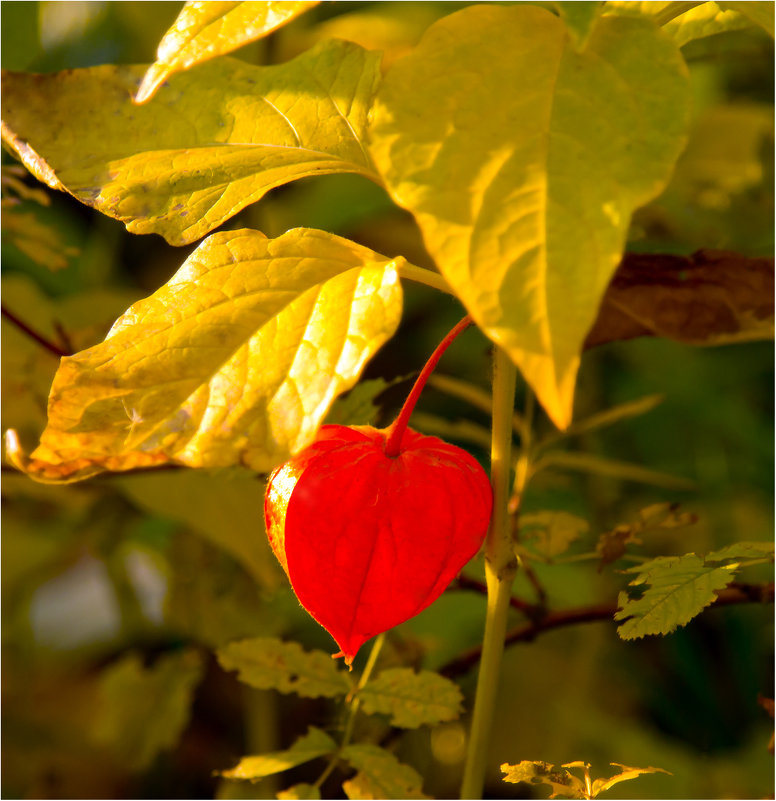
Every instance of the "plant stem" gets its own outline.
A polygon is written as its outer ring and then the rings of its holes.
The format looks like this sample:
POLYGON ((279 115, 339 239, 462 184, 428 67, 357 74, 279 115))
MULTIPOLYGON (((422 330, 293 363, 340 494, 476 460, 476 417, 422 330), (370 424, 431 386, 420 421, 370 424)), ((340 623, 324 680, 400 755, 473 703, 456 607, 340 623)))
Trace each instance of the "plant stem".
POLYGON ((424 366, 396 419, 385 431, 387 440, 384 452, 388 457, 395 458, 399 453, 403 436, 417 401, 428 379, 442 355, 460 333, 466 329, 472 322, 471 316, 466 315, 442 340, 424 366))
POLYGON ((65 357, 71 355, 58 345, 52 342, 34 330, 3 304, 0 308, 2 316, 14 325, 28 337, 36 342, 53 355, 59 358, 65 357))
POLYGON ((409 279, 454 296, 454 293, 442 275, 436 272, 410 264, 402 259, 398 265, 398 273, 401 278, 409 279))
POLYGON ((516 369, 505 352, 497 347, 494 362, 491 470, 491 480, 494 496, 493 516, 485 545, 485 572, 488 591, 488 600, 482 653, 477 684, 475 702, 461 793, 461 799, 475 799, 482 798, 492 724, 494 715, 512 585, 517 565, 511 544, 509 512, 512 421, 516 375, 516 369))

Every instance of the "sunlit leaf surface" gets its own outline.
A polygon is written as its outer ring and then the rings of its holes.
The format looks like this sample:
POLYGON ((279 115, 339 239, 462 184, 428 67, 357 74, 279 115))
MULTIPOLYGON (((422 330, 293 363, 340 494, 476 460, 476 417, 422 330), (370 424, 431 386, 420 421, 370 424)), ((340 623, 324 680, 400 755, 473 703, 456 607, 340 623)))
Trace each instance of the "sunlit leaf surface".
POLYGON ((333 752, 337 747, 336 742, 324 732, 317 728, 311 726, 306 734, 300 738, 287 750, 252 756, 243 757, 235 768, 222 772, 224 778, 257 780, 263 777, 284 771, 333 752))
POLYGON ((267 471, 310 442, 336 396, 355 384, 367 360, 394 333, 400 319, 402 298, 395 262, 339 237, 310 229, 295 229, 274 240, 249 230, 214 234, 201 244, 171 280, 151 296, 134 304, 114 325, 104 342, 62 360, 49 395, 48 425, 29 461, 11 431, 6 437, 7 451, 14 462, 36 479, 47 481, 77 480, 105 470, 124 470, 173 462, 191 467, 222 467, 242 463, 257 471, 267 471))
POLYGON ((103 66, 44 75, 4 72, 2 100, 3 138, 35 176, 53 188, 67 190, 82 202, 124 222, 132 233, 158 233, 175 245, 192 243, 273 188, 305 176, 342 172, 377 177, 363 143, 367 112, 379 71, 379 56, 348 42, 331 40, 282 65, 258 67, 227 57, 208 62, 193 72, 181 73, 160 89, 153 103, 137 106, 131 101, 145 67, 103 66))
POLYGON ((160 43, 157 53, 157 60, 147 71, 135 98, 137 103, 147 102, 155 93, 161 84, 174 73, 231 51, 268 34, 316 4, 316 2, 297 2, 286 0, 266 0, 262 2, 211 2, 186 2, 172 27, 166 33, 160 43))
POLYGON ((376 745, 359 744, 346 746, 342 752, 342 758, 359 771, 353 778, 343 783, 343 787, 349 799, 424 799, 429 797, 422 793, 421 776, 410 766, 400 763, 394 755, 376 745))
POLYGON ((525 3, 512 6, 475 5, 433 24, 412 54, 393 63, 378 91, 370 132, 371 150, 394 199, 417 217, 427 247, 448 282, 489 337, 509 352, 558 426, 569 424, 580 350, 603 293, 621 257, 632 211, 661 191, 684 144, 688 110, 686 69, 676 46, 649 19, 601 17, 582 53, 575 52, 563 21, 546 10, 525 3))

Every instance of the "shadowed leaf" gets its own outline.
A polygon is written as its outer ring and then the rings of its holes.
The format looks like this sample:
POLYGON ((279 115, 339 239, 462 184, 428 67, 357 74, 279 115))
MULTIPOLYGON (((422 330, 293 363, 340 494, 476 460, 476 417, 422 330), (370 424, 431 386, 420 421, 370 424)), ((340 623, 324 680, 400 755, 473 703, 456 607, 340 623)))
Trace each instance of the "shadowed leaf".
POLYGON ((425 799, 429 797, 422 793, 422 778, 411 766, 400 763, 392 754, 377 746, 371 745, 350 745, 343 749, 341 756, 358 771, 355 777, 343 783, 343 788, 349 799, 425 799))
POLYGON ((159 45, 156 62, 148 68, 135 98, 136 103, 146 103, 155 93, 161 84, 174 73, 231 51, 268 34, 316 4, 316 2, 297 2, 280 0, 259 2, 192 2, 188 0, 171 28, 166 32, 159 45))
POLYGON ((586 349, 608 342, 643 336, 658 336, 694 345, 716 345, 772 338, 774 329, 774 280, 773 261, 769 259, 748 258, 732 253, 700 251, 689 257, 666 255, 628 254, 605 294, 598 317, 585 342, 586 349))
POLYGON ((568 426, 581 349, 606 287, 621 258, 632 211, 661 191, 683 146, 688 115, 686 68, 677 47, 649 19, 600 17, 583 52, 575 52, 563 21, 544 9, 523 3, 512 6, 474 5, 433 24, 413 52, 392 64, 378 90, 370 126, 370 149, 395 201, 415 214, 428 249, 445 278, 484 332, 511 355, 558 427, 568 426), (516 90, 504 94, 505 84, 516 90))
POLYGON ((291 787, 286 790, 277 793, 276 797, 282 801, 292 801, 306 799, 316 801, 321 798, 320 789, 312 785, 304 783, 300 783, 291 787))
POLYGON ((244 779, 255 781, 263 777, 279 773, 336 751, 337 745, 326 733, 315 727, 310 726, 306 734, 298 739, 289 749, 260 755, 243 757, 235 768, 220 773, 223 777, 231 779, 244 779))
POLYGON ((338 670, 337 665, 328 654, 318 651, 305 652, 296 642, 284 642, 271 638, 254 638, 230 643, 217 651, 218 659, 225 670, 237 670, 240 680, 258 689, 274 689, 284 693, 295 693, 305 697, 335 697, 348 694, 352 687, 346 672, 338 670))
POLYGON ((173 462, 193 467, 222 467, 242 463, 257 471, 268 471, 310 442, 336 396, 355 384, 365 363, 396 329, 401 313, 401 291, 395 262, 341 238, 312 229, 295 229, 272 241, 251 230, 217 233, 205 240, 170 281, 151 296, 134 304, 114 325, 103 343, 62 360, 49 396, 48 425, 30 458, 25 457, 13 432, 7 434, 7 451, 14 463, 38 481, 75 481, 106 470, 124 470, 173 462))
POLYGON ((528 541, 531 547, 548 560, 565 552, 573 542, 588 531, 589 524, 583 519, 563 511, 547 511, 520 515, 520 543, 528 541))
POLYGON ((202 676, 203 666, 199 654, 192 650, 161 656, 151 668, 145 668, 138 654, 130 654, 104 672, 101 678, 101 704, 94 730, 95 739, 116 754, 117 758, 132 770, 141 770, 147 767, 160 751, 174 746, 188 721, 193 691, 202 676))
POLYGON ((415 672, 408 668, 397 668, 383 671, 359 692, 362 708, 368 714, 379 713, 389 715, 391 725, 406 728, 416 728, 422 725, 457 719, 461 711, 462 695, 457 685, 436 673, 429 671, 415 672))
POLYGON ((503 781, 510 783, 519 783, 523 782, 533 785, 546 785, 552 789, 551 798, 584 798, 584 783, 564 768, 546 762, 525 760, 513 765, 507 763, 501 764, 501 769, 504 774, 503 781))
POLYGON ((195 72, 179 73, 160 89, 153 103, 137 106, 131 100, 145 68, 125 66, 103 66, 45 75, 3 72, 2 114, 4 139, 36 177, 51 187, 71 192, 77 199, 124 223, 132 233, 159 233, 172 244, 181 245, 195 241, 271 189, 302 177, 340 172, 357 173, 377 178, 363 144, 366 116, 379 71, 379 54, 372 54, 351 43, 336 41, 323 44, 283 65, 259 67, 225 57, 204 64, 195 72))
POLYGON ((713 552, 709 553, 704 556, 704 562, 708 564, 710 562, 720 562, 734 560, 753 560, 768 559, 773 560, 774 556, 774 542, 748 541, 735 543, 713 552))

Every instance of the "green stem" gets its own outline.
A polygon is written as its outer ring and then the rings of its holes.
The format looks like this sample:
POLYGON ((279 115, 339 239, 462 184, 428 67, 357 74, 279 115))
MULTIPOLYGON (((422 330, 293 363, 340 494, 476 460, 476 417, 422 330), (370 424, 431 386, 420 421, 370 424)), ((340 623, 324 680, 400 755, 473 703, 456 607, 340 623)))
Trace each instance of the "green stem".
POLYGON ((355 721, 360 705, 359 691, 365 687, 373 670, 385 639, 385 632, 376 638, 364 669, 355 689, 355 695, 350 702, 350 707, 341 742, 337 752, 333 754, 326 768, 314 784, 319 789, 334 770, 339 761, 341 752, 349 743, 352 736, 355 721))
POLYGON ((482 655, 480 663, 473 716, 461 792, 461 799, 478 799, 482 797, 492 725, 494 716, 512 584, 516 571, 516 561, 511 544, 509 512, 512 423, 516 377, 516 369, 506 353, 498 347, 495 354, 493 389, 493 411, 491 457, 491 479, 494 497, 493 515, 485 546, 485 572, 488 591, 488 598, 482 655))

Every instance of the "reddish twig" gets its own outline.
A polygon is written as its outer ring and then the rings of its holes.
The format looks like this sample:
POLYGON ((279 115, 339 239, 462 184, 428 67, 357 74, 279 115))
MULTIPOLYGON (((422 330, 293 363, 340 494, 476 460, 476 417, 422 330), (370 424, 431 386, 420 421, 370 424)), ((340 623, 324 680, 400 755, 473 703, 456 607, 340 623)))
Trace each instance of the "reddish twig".
POLYGON ((52 342, 37 332, 4 305, 0 305, 2 316, 15 326, 27 336, 35 341, 50 353, 59 358, 72 355, 53 342, 52 342))
MULTIPOLYGON (((508 632, 505 638, 505 644, 509 645, 521 642, 530 642, 540 634, 553 629, 584 623, 612 620, 617 610, 617 604, 608 603, 593 606, 547 613, 542 619, 514 628, 508 632)), ((716 608, 744 603, 774 603, 774 582, 763 584, 751 584, 733 583, 726 588, 717 592, 717 600, 709 608, 716 608)), ((451 678, 464 674, 477 664, 481 655, 481 646, 476 646, 463 653, 443 666, 439 671, 442 675, 451 678)))

